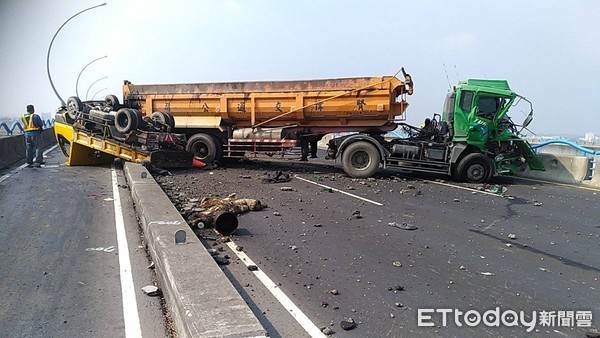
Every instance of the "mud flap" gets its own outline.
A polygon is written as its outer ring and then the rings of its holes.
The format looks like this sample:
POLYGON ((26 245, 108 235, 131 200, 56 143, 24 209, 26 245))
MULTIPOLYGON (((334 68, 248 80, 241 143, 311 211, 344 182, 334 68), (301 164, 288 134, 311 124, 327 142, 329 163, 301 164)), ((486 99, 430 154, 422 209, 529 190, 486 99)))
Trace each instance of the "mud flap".
POLYGON ((513 140, 516 144, 520 151, 522 155, 526 160, 528 165, 531 170, 536 170, 545 171, 544 165, 533 150, 528 142, 519 138, 518 140, 513 140))

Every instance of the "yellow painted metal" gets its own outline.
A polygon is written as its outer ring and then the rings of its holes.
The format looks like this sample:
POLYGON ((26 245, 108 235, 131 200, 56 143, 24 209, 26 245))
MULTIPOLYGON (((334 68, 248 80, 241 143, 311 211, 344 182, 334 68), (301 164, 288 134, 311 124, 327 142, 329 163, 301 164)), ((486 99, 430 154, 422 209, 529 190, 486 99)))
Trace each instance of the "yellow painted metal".
POLYGON ((55 134, 57 139, 62 138, 70 143, 69 154, 66 164, 70 166, 83 165, 94 165, 110 163, 117 157, 129 161, 139 163, 150 161, 150 153, 136 150, 128 145, 119 143, 115 141, 106 139, 80 131, 74 129, 72 125, 60 122, 55 122, 55 134))
POLYGON ((395 76, 299 81, 279 81, 257 82, 179 84, 155 85, 135 85, 125 80, 123 90, 124 98, 129 106, 138 107, 145 115, 149 115, 154 111, 168 111, 175 117, 176 125, 180 127, 206 124, 206 117, 219 117, 221 123, 234 124, 239 128, 263 126, 268 127, 280 127, 294 125, 301 127, 330 127, 349 126, 380 127, 402 116, 408 105, 405 99, 407 94, 412 92, 407 83, 400 80, 395 76))

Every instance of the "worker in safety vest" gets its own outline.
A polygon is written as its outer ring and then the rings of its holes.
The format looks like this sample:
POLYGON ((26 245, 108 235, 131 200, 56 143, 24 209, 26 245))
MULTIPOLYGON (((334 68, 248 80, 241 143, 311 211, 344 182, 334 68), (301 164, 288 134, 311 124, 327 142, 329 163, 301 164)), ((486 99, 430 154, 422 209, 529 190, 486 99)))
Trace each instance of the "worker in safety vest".
POLYGON ((39 115, 35 114, 33 105, 26 105, 27 112, 22 116, 22 120, 24 128, 24 134, 26 142, 26 155, 27 163, 30 168, 34 166, 34 159, 37 166, 44 164, 42 152, 40 148, 40 142, 43 124, 43 122, 39 115))

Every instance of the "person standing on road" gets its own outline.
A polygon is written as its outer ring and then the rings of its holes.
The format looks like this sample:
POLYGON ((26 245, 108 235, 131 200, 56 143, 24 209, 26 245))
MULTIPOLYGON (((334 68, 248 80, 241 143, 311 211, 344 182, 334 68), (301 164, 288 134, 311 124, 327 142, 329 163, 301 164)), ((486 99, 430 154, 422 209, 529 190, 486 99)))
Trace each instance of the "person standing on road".
POLYGON ((26 109, 27 111, 22 117, 24 128, 24 133, 26 144, 26 155, 27 163, 30 168, 34 166, 34 160, 37 165, 45 164, 40 146, 40 142, 43 124, 43 122, 39 115, 35 114, 34 105, 27 105, 26 109))

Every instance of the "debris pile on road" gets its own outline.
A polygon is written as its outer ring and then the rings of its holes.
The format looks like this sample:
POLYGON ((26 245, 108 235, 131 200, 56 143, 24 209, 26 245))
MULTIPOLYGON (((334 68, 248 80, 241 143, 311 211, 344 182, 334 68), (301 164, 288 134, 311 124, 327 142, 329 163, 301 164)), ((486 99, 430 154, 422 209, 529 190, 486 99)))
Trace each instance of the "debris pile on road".
POLYGON ((291 176, 289 173, 285 173, 281 171, 277 171, 273 173, 268 173, 262 180, 263 183, 280 183, 287 182, 291 181, 291 176))
POLYGON ((200 200, 199 208, 193 209, 189 216, 189 220, 192 225, 201 228, 214 226, 216 230, 226 235, 232 233, 237 227, 237 219, 235 219, 235 215, 250 211, 258 211, 264 209, 266 205, 255 199, 242 198, 238 199, 235 193, 225 198, 213 198, 205 197, 200 200), (223 221, 229 223, 221 225, 219 221, 224 217, 223 221), (235 222, 235 227, 231 224, 235 222))

